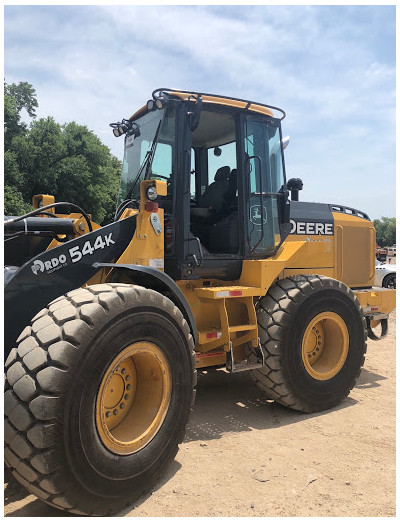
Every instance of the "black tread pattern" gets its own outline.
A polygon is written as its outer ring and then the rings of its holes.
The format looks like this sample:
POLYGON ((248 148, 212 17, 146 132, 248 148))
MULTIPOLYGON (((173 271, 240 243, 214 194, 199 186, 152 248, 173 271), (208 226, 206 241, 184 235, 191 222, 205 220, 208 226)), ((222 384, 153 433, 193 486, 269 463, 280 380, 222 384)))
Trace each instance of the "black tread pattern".
MULTIPOLYGON (((159 307, 167 309, 175 318, 180 325, 190 347, 195 387, 197 379, 194 343, 188 324, 179 309, 166 297, 150 289, 123 283, 112 283, 95 285, 72 291, 58 298, 38 313, 17 339, 18 347, 11 350, 5 365, 6 378, 5 389, 5 461, 15 478, 33 494, 53 506, 73 513, 84 514, 75 505, 76 490, 70 487, 62 468, 63 459, 59 453, 57 442, 62 436, 60 415, 62 411, 63 392, 69 384, 77 360, 76 351, 80 349, 79 339, 83 330, 91 330, 93 313, 106 313, 117 304, 132 299, 132 292, 137 300, 146 300, 159 307)), ((115 513, 121 506, 115 507, 110 502, 110 509, 104 515, 115 513)), ((196 398, 194 390, 192 400, 196 398)), ((180 441, 184 439, 184 431, 180 441)))
MULTIPOLYGON (((260 343, 265 355, 265 366, 259 369, 251 371, 252 378, 260 390, 264 392, 268 398, 292 409, 306 412, 310 409, 303 403, 302 399, 294 394, 290 383, 285 376, 280 343, 284 337, 292 316, 297 311, 300 301, 308 294, 320 288, 334 288, 343 292, 353 301, 359 312, 363 322, 364 330, 364 361, 367 347, 367 335, 366 322, 358 299, 352 290, 340 281, 320 275, 298 275, 279 280, 269 289, 268 293, 259 300, 256 307, 260 343)), ((348 395, 356 383, 361 371, 361 366, 349 388, 343 390, 343 399, 348 395)))

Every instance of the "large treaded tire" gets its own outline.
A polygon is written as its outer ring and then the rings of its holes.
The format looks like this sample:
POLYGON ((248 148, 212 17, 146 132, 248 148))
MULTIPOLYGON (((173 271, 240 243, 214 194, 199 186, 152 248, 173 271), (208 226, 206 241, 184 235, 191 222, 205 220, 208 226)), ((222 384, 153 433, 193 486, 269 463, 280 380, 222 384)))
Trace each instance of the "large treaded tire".
POLYGON ((6 362, 5 421, 5 461, 15 478, 33 494, 53 506, 73 513, 89 515, 112 515, 129 506, 156 483, 178 451, 178 444, 182 441, 194 395, 196 380, 194 345, 189 327, 178 308, 166 297, 152 290, 132 285, 115 283, 97 285, 72 291, 55 300, 37 314, 18 338, 18 347, 12 350, 6 362), (166 415, 158 432, 144 448, 130 455, 118 455, 108 450, 99 437, 94 413, 99 385, 106 369, 124 346, 145 340, 154 343, 164 352, 171 374, 171 397, 166 415))
POLYGON ((253 379, 258 387, 266 393, 267 397, 289 408, 305 412, 316 412, 334 407, 346 397, 354 386, 359 375, 365 359, 367 334, 366 323, 359 301, 351 289, 341 282, 324 276, 316 275, 300 275, 277 281, 259 301, 256 307, 260 341, 266 360, 265 366, 251 372, 253 379), (329 311, 339 315, 345 323, 349 337, 349 347, 346 359, 340 371, 331 378, 324 380, 314 379, 306 369, 302 357, 302 340, 308 325, 318 314, 329 311))

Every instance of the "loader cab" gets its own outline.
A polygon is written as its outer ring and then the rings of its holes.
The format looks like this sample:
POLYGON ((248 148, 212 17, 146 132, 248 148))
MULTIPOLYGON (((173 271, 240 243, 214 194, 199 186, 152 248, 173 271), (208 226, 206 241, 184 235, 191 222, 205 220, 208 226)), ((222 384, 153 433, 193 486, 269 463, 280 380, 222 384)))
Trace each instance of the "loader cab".
POLYGON ((248 110, 237 103, 222 103, 218 100, 207 101, 204 95, 197 126, 190 129, 190 118, 196 111, 196 102, 187 102, 184 111, 187 119, 184 148, 191 153, 186 155, 187 161, 181 187, 184 199, 181 216, 183 225, 181 245, 182 249, 176 265, 180 269, 173 276, 188 279, 194 277, 234 280, 240 277, 243 260, 265 258, 273 255, 288 233, 289 207, 285 177, 280 120, 267 111, 259 113, 248 110))
POLYGON ((289 213, 288 193, 286 187, 280 119, 273 116, 269 109, 249 110, 253 106, 250 102, 200 95, 191 96, 185 93, 163 93, 162 108, 143 109, 131 118, 131 129, 125 139, 125 156, 119 198, 120 205, 126 200, 139 198, 139 186, 142 179, 161 179, 167 182, 167 196, 156 200, 164 210, 164 270, 176 280, 183 279, 210 278, 232 281, 239 278, 243 260, 265 258, 273 255, 288 233, 289 213))

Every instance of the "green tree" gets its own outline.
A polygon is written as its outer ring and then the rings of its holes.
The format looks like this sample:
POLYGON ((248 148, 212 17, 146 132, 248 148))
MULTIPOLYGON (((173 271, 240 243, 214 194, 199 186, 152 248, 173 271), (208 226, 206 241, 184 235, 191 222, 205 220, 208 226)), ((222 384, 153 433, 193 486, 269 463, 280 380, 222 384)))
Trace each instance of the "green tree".
POLYGON ((378 245, 382 247, 393 246, 396 242, 396 218, 383 217, 380 219, 374 219, 374 225, 376 232, 376 241, 378 245))
POLYGON ((22 195, 15 187, 9 186, 4 186, 4 200, 5 198, 4 212, 6 216, 16 216, 24 214, 32 210, 32 206, 24 202, 22 195))
POLYGON ((32 118, 36 116, 36 109, 38 106, 38 104, 36 96, 36 92, 32 85, 27 82, 20 82, 17 84, 9 84, 5 83, 4 87, 5 95, 11 97, 15 102, 18 114, 23 109, 25 109, 30 117, 32 118))
POLYGON ((9 136, 5 142, 5 209, 10 214, 22 213, 24 208, 29 209, 33 194, 48 193, 53 194, 57 200, 75 203, 91 214, 94 220, 102 224, 111 220, 115 210, 121 165, 120 161, 111 154, 109 149, 102 143, 96 135, 85 126, 73 122, 62 125, 58 123, 51 117, 34 119, 28 127, 21 123, 20 112, 25 109, 30 117, 34 118, 36 107, 33 88, 24 82, 17 85, 6 86, 5 90, 8 107, 7 119, 5 116, 5 134, 9 136))
POLYGON ((13 137, 27 131, 27 124, 21 121, 21 114, 22 110, 25 110, 30 118, 35 118, 38 105, 35 89, 27 82, 20 82, 17 84, 4 84, 4 116, 5 138, 5 148, 6 150, 10 147, 13 137))
POLYGON ((11 151, 4 151, 4 213, 9 216, 14 215, 19 215, 27 212, 33 208, 30 205, 25 202, 21 191, 24 185, 23 176, 19 170, 16 154, 11 151))

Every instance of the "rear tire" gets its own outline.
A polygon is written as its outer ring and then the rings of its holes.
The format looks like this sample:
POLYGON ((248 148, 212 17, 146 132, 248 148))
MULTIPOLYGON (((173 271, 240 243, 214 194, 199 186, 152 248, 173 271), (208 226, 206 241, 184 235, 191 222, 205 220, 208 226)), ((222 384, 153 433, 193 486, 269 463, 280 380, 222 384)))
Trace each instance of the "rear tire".
POLYGON ((266 296, 260 299, 256 308, 261 346, 265 353, 266 366, 252 371, 252 376, 258 387, 266 393, 268 397, 290 408, 306 412, 315 412, 331 408, 343 400, 354 386, 359 375, 365 358, 367 333, 365 320, 357 297, 346 285, 336 280, 322 276, 312 275, 299 275, 280 280, 270 288, 266 296))
POLYGON ((73 291, 55 300, 38 314, 20 336, 18 348, 12 350, 6 363, 5 419, 5 461, 15 478, 32 493, 53 506, 77 514, 108 516, 117 513, 131 504, 156 483, 176 454, 183 437, 193 399, 196 379, 194 345, 189 327, 178 308, 168 299, 155 291, 132 285, 115 283, 97 285, 73 291))

